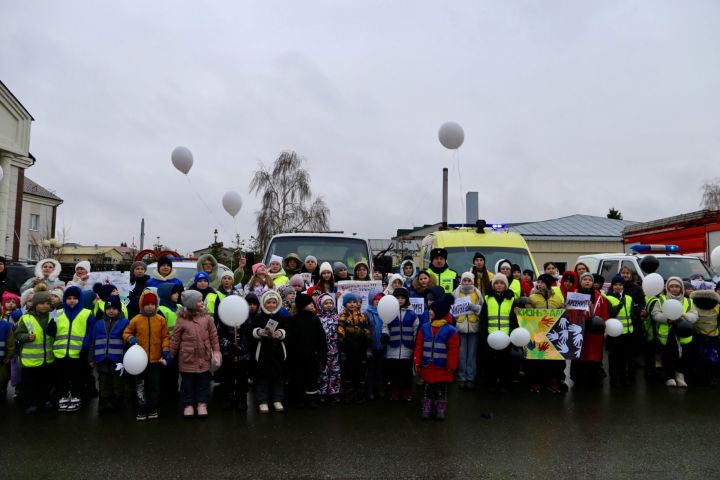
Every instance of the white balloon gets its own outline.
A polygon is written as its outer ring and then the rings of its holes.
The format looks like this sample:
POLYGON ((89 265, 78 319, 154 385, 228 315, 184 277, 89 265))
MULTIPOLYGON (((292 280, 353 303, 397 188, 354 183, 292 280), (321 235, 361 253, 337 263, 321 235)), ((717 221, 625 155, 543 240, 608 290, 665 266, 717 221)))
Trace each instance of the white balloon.
POLYGON ((449 149, 457 149, 464 143, 464 132, 462 127, 456 122, 449 121, 442 125, 439 130, 438 135, 440 143, 445 147, 449 149))
POLYGON ((502 331, 496 330, 488 335, 487 341, 489 346, 495 350, 503 350, 509 346, 511 341, 509 335, 502 331))
POLYGON ((663 307, 663 312, 669 320, 676 320, 680 318, 684 313, 683 304, 677 300, 671 299, 664 302, 663 307))
POLYGON ((248 319, 249 313, 249 306, 247 302, 244 298, 237 295, 231 295, 224 298, 220 303, 218 310, 218 314, 222 323, 231 327, 239 327, 248 319))
MULTIPOLYGON (((718 246, 713 249, 711 253, 710 260, 711 265, 714 269, 719 271, 720 274, 720 246, 718 246)), ((0 175, 0 179, 2 178, 0 175)))
POLYGON ((605 322, 605 333, 610 337, 617 337, 621 335, 623 331, 623 325, 621 321, 612 317, 605 322))
POLYGON ((643 291, 646 296, 655 296, 659 294, 663 291, 664 285, 664 281, 661 275, 655 273, 651 273, 644 278, 642 283, 643 291))
POLYGON ((123 360, 123 367, 130 375, 138 375, 144 372, 148 363, 148 357, 146 352, 141 346, 136 344, 129 348, 124 355, 123 360))
POLYGON ((183 146, 178 146, 172 151, 171 158, 172 162, 176 169, 183 173, 187 175, 192 167, 193 163, 193 156, 191 151, 187 148, 183 146))
POLYGON ((382 321, 386 324, 392 322, 395 318, 399 316, 400 311, 399 303, 397 298, 391 295, 384 295, 378 303, 377 310, 380 317, 382 321))
POLYGON ((223 195, 222 202, 223 206, 227 213, 234 218, 238 214, 242 207, 242 199, 239 193, 234 191, 228 191, 223 195))
POLYGON ((513 330, 510 335, 510 340, 513 345, 517 347, 524 347, 528 345, 530 341, 531 337, 530 333, 527 329, 519 327, 513 330))

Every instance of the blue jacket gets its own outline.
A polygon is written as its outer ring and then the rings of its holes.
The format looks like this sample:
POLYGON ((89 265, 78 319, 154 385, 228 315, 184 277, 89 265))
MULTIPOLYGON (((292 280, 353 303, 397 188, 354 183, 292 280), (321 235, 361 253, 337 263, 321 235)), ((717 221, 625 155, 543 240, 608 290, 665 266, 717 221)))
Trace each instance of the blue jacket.
POLYGON ((178 303, 172 302, 170 298, 172 294, 173 290, 176 286, 174 283, 166 282, 157 287, 157 291, 159 302, 159 306, 163 306, 169 308, 172 312, 176 312, 178 308, 178 303))
POLYGON ((369 306, 364 312, 368 322, 371 332, 371 344, 373 350, 383 350, 384 346, 381 340, 383 323, 377 311, 377 307, 369 306))
POLYGON ((125 329, 129 324, 129 320, 125 318, 116 319, 112 321, 106 317, 106 318, 96 321, 93 330, 93 341, 94 345, 93 354, 94 363, 100 363, 106 360, 114 363, 118 363, 122 362, 124 354, 124 348, 123 333, 125 329), (110 330, 108 336, 108 329, 110 330))

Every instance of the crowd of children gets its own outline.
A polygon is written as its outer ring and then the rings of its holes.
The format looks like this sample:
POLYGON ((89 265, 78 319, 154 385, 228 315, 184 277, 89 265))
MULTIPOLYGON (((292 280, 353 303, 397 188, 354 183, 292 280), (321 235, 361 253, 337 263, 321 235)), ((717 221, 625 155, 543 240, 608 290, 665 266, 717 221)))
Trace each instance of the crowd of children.
POLYGON ((607 350, 610 386, 619 387, 634 383, 638 355, 644 355, 646 377, 662 379, 667 386, 685 388, 690 384, 715 386, 720 379, 720 347, 718 327, 720 289, 687 291, 691 286, 678 277, 667 278, 664 293, 647 298, 626 267, 604 287, 605 280, 581 264, 561 274, 553 263, 544 264, 541 276, 501 258, 490 272, 481 251, 460 275, 449 267, 445 249, 432 249, 430 269, 418 272, 411 259, 405 259, 395 275, 376 268, 371 277, 381 283, 365 295, 338 289, 338 280, 370 280, 370 267, 361 260, 355 261, 352 278, 345 263, 320 263, 310 255, 303 261, 295 254, 271 258, 270 265, 254 264, 247 282, 235 285, 233 274, 220 274, 213 256, 201 256, 192 286, 185 290, 168 258, 161 259, 151 277, 141 261, 131 267, 132 290, 126 306, 113 285, 88 285, 89 262, 78 262, 73 280, 66 287, 58 280, 61 266, 52 258, 37 263, 36 276, 24 284, 21 297, 10 289, 3 290, 0 326, 0 388, 14 387, 28 414, 50 409, 66 412, 77 411, 99 381, 99 413, 121 409, 133 396, 138 421, 158 418, 159 401, 178 397, 184 418, 206 417, 212 394, 218 397, 224 409, 247 410, 250 384, 259 413, 282 412, 287 405, 315 407, 321 404, 360 403, 386 397, 391 401, 412 401, 417 382, 422 385, 421 417, 445 418, 450 383, 470 391, 481 377, 490 391, 505 392, 523 385, 535 394, 545 390, 558 394, 572 385, 601 385, 604 380, 603 356, 607 350), (511 345, 499 350, 488 347, 487 337, 498 331, 509 335, 518 325, 518 308, 562 309, 570 293, 585 294, 589 300, 587 311, 581 313, 585 326, 581 356, 571 362, 570 379, 565 378, 565 360, 523 360, 522 349, 511 345), (240 326, 231 327, 219 321, 219 304, 231 295, 243 295, 249 305, 249 318, 240 326), (126 350, 138 344, 148 355, 147 368, 138 375, 125 374, 122 362, 126 350), (383 321, 377 306, 386 295, 396 298, 399 309, 395 319, 383 321), (670 299, 681 302, 684 314, 677 321, 667 318, 662 305, 670 299), (604 321, 616 317, 623 326, 620 336, 604 337, 604 321), (465 306, 455 316, 450 311, 455 302, 465 306))

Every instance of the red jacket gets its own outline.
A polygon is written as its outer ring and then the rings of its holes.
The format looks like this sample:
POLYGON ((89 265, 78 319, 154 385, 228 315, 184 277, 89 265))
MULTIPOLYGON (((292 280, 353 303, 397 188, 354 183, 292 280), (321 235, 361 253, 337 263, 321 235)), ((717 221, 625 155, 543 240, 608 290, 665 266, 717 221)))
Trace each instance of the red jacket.
MULTIPOLYGON (((414 360, 415 368, 419 373, 424 382, 429 384, 438 383, 451 383, 454 379, 454 372, 458 367, 460 341, 457 331, 449 338, 447 346, 447 361, 446 368, 440 368, 432 364, 426 367, 422 367, 423 345, 423 338, 422 329, 418 329, 414 355, 414 360)), ((436 335, 445 322, 432 321, 431 328, 433 335, 436 335), (439 325, 433 325, 439 322, 439 325)), ((452 325, 450 313, 444 320, 452 325)))
MULTIPOLYGON (((601 362, 603 358, 604 337, 604 333, 591 333, 585 332, 583 336, 583 343, 580 360, 581 362, 586 361, 601 362)), ((594 308, 591 308, 591 312, 586 312, 586 320, 596 315, 606 321, 609 319, 609 305, 607 300, 602 296, 598 290, 594 290, 594 308)))

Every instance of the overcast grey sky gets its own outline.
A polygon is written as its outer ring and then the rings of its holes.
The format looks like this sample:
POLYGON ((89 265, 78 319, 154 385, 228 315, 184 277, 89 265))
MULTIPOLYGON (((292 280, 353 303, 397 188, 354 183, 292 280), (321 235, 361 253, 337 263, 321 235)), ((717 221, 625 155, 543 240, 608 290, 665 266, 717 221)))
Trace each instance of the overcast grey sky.
POLYGON ((282 150, 293 149, 305 157, 315 193, 323 196, 331 210, 331 227, 372 238, 389 238, 397 229, 441 220, 441 167, 450 167, 450 222, 464 221, 460 191, 480 190, 480 217, 495 222, 534 221, 579 213, 602 215, 613 205, 629 220, 647 220, 699 209, 701 183, 720 174, 720 28, 720 1, 454 1, 362 1, 243 2, 153 1, 25 1, 1 6, 0 77, 34 116, 30 148, 38 161, 26 174, 66 200, 59 210, 58 228, 70 228, 70 240, 88 245, 138 241, 140 217, 146 217, 148 244, 156 238, 183 251, 206 247, 220 218, 222 239, 228 241, 236 230, 246 239, 255 232, 254 213, 260 202, 248 193, 249 179, 260 161, 269 165, 282 150), (437 142, 437 128, 448 119, 463 125, 466 138, 457 159, 437 142), (176 145, 186 145, 196 156, 189 183, 170 163, 170 153, 176 145), (221 197, 229 189, 242 193, 245 205, 235 222, 222 210, 221 197), (215 212, 211 216, 194 193, 194 186, 215 212))

